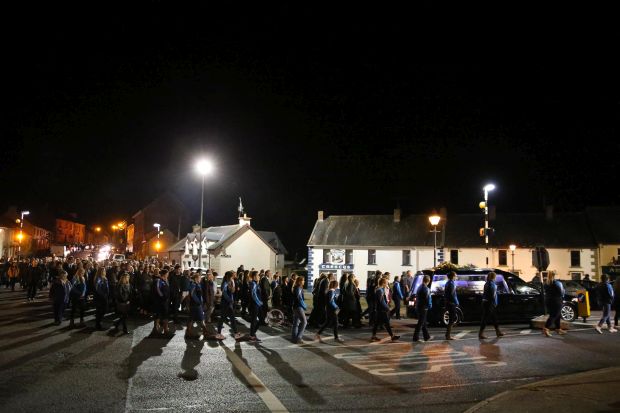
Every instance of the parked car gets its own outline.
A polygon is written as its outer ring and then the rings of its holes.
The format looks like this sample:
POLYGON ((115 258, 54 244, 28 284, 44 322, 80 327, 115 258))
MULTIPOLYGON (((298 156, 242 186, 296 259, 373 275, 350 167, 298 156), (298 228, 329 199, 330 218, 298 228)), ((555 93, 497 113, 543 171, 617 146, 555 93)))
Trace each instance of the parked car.
MULTIPOLYGON (((460 304, 457 314, 457 323, 479 321, 481 316, 482 296, 487 275, 491 270, 497 274, 496 281, 498 296, 498 318, 500 322, 507 322, 528 321, 544 313, 542 298, 539 291, 514 274, 502 270, 492 269, 471 269, 467 270, 457 270, 456 285, 457 294, 460 304)), ((432 282, 430 287, 433 306, 429 314, 429 323, 448 325, 448 313, 445 308, 443 291, 447 278, 447 274, 432 274, 432 282)), ((412 293, 407 301, 407 314, 415 317, 415 295, 423 277, 428 271, 418 273, 414 279, 412 293)), ((562 309, 562 318, 567 321, 574 321, 578 315, 576 300, 566 300, 562 309)))
MULTIPOLYGON (((578 291, 586 290, 588 293, 589 301, 591 310, 599 310, 601 309, 598 303, 597 294, 598 294, 597 287, 600 284, 592 281, 585 282, 573 280, 560 280, 565 290, 565 299, 572 302, 576 300, 578 296, 578 291)), ((540 291, 541 288, 540 279, 536 278, 527 284, 540 291)))

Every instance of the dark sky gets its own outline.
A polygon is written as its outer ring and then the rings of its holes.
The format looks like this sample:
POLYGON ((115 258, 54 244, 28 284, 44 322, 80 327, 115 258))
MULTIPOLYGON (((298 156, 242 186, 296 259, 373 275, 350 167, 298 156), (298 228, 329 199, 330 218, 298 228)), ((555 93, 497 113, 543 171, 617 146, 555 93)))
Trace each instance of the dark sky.
POLYGON ((449 212, 477 212, 484 182, 493 181, 499 188, 491 196, 499 211, 542 211, 544 200, 562 210, 578 210, 587 205, 618 205, 620 198, 618 182, 619 65, 589 61, 521 56, 513 61, 472 58, 473 63, 432 62, 419 51, 406 26, 387 16, 343 19, 311 10, 299 12, 283 8, 249 10, 228 20, 209 8, 170 13, 161 5, 149 15, 138 10, 76 15, 57 10, 54 15, 17 13, 9 19, 10 43, 4 53, 9 70, 4 82, 5 118, 0 168, 3 190, 0 206, 18 205, 35 213, 47 208, 61 212, 76 212, 86 224, 108 224, 119 218, 127 218, 163 191, 173 190, 199 220, 200 182, 192 167, 199 154, 206 154, 217 163, 217 174, 207 181, 206 225, 234 224, 240 195, 256 229, 277 231, 291 252, 303 253, 319 208, 330 214, 389 213, 399 203, 406 213, 426 213, 446 205, 449 212))

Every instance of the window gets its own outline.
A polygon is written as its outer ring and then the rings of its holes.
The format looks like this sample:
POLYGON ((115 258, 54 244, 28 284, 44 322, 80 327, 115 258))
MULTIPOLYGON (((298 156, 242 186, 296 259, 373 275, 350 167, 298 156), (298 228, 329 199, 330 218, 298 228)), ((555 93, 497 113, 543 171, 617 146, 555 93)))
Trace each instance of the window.
POLYGON ((410 266, 411 264, 411 251, 409 250, 403 250, 402 253, 402 265, 405 266, 410 266))
POLYGON ((351 249, 345 251, 345 264, 353 264, 353 250, 349 250, 351 249))
POLYGON ((459 262, 458 259, 458 250, 450 250, 450 262, 453 264, 457 264, 457 266, 459 262))
MULTIPOLYGON (((571 272, 571 279, 575 281, 580 281, 582 277, 582 273, 580 272, 571 272)), ((582 289, 583 287, 582 288, 579 284, 579 289, 582 289)))
POLYGON ((498 253, 498 265, 501 266, 507 266, 507 250, 499 250, 498 253))
POLYGON ((330 251, 326 249, 324 249, 323 252, 323 263, 330 263, 330 251))
POLYGON ((368 250, 368 264, 371 265, 376 265, 376 250, 368 250))
POLYGON ((580 258, 580 251, 571 251, 570 254, 571 263, 571 267, 581 267, 580 258))

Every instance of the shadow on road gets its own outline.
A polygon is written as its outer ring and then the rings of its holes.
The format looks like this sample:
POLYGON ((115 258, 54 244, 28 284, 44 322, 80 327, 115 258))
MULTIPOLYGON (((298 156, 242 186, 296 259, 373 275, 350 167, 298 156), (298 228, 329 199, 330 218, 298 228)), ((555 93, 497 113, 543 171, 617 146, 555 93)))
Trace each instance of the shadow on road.
POLYGON ((132 348, 130 354, 126 359, 127 367, 127 371, 125 375, 119 374, 119 379, 128 379, 134 377, 138 369, 144 362, 152 357, 156 357, 163 354, 163 350, 169 342, 171 338, 156 338, 144 337, 142 341, 132 348))
POLYGON ((204 340, 190 340, 186 339, 186 348, 181 363, 181 368, 184 370, 177 375, 187 381, 192 381, 198 379, 198 373, 195 368, 200 362, 202 349, 205 343, 204 340))

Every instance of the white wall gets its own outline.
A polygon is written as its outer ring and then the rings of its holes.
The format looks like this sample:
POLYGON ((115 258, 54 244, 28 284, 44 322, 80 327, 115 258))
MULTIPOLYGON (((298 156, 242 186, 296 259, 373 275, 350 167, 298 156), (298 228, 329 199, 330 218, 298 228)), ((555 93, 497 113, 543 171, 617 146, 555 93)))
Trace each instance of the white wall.
MULTIPOLYGON (((263 269, 268 270, 275 271, 275 252, 260 238, 252 230, 247 231, 229 245, 226 249, 226 253, 229 257, 219 256, 218 269, 214 270, 221 274, 231 269, 235 271, 240 265, 244 265, 245 269, 249 270, 254 267, 257 270, 263 269)), ((212 268, 213 266, 213 258, 212 260, 212 268)))

